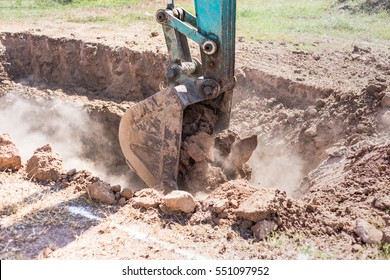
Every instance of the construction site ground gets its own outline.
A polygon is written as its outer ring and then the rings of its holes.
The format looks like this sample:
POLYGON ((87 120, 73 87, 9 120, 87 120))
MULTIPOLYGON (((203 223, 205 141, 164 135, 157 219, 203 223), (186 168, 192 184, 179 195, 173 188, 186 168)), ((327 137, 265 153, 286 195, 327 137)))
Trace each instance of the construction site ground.
MULTIPOLYGON (((258 146, 249 162, 252 169, 251 181, 238 180, 212 186, 202 185, 192 192, 198 204, 194 213, 170 213, 157 206, 136 207, 130 198, 125 205, 108 205, 91 199, 82 180, 72 181, 65 187, 57 182, 42 183, 27 178, 24 167, 16 172, 0 172, 0 258, 8 259, 388 259, 390 255, 389 235, 390 211, 390 43, 386 41, 377 42, 319 39, 306 38, 299 44, 281 43, 238 37, 236 54, 237 85, 234 93, 231 128, 242 137, 258 135, 258 146), (266 219, 275 222, 276 227, 262 241, 255 237, 252 228, 255 223, 236 216, 237 209, 256 189, 276 188, 275 208, 266 219), (371 242, 360 235, 356 224, 363 220, 382 235, 382 241, 371 242), (216 200, 226 201, 224 215, 216 212, 211 203, 216 200)), ((121 154, 116 134, 120 118, 129 107, 159 90, 167 60, 167 52, 160 26, 137 24, 128 28, 87 23, 82 24, 41 19, 33 24, 25 21, 16 24, 0 23, 1 49, 0 98, 1 133, 10 134, 21 153, 23 166, 37 148, 49 143, 64 160, 64 174, 75 168, 79 172, 84 169, 108 183, 130 188, 136 193, 145 187, 129 170, 121 154), (77 114, 83 121, 73 119, 77 114)), ((203 174, 209 181, 218 182, 215 174, 203 174)), ((153 192, 144 192, 140 197, 153 196, 153 192)))

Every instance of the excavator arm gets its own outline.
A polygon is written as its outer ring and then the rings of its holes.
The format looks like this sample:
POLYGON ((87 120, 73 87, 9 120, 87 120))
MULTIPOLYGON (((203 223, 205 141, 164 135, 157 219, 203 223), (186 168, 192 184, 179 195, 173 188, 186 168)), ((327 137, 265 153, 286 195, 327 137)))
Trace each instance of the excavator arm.
POLYGON ((156 11, 156 19, 162 26, 168 50, 170 62, 166 69, 166 88, 130 108, 121 119, 119 130, 119 139, 122 150, 128 164, 135 173, 150 187, 155 187, 159 185, 177 188, 177 178, 179 170, 180 150, 183 137, 183 117, 185 109, 193 104, 201 104, 213 109, 217 113, 218 119, 214 133, 229 127, 232 96, 235 83, 234 73, 236 0, 194 0, 196 16, 181 8, 175 7, 173 0, 167 0, 167 8, 156 11), (201 61, 192 57, 187 39, 191 39, 200 46, 201 61))

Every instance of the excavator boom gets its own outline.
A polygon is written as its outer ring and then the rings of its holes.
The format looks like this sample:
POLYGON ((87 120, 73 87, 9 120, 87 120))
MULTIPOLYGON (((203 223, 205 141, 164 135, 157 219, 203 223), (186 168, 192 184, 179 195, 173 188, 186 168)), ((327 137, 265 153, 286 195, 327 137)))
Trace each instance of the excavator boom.
POLYGON ((130 108, 121 119, 119 130, 119 139, 122 150, 128 164, 139 177, 150 187, 161 185, 177 188, 177 178, 179 170, 180 150, 183 137, 183 118, 185 109, 193 104, 201 104, 210 108, 217 113, 218 119, 214 133, 229 127, 232 95, 235 83, 234 70, 235 42, 235 26, 236 0, 194 0, 196 16, 181 8, 175 7, 173 0, 167 0, 167 8, 156 11, 156 19, 162 26, 168 50, 170 63, 166 69, 166 88, 130 108), (201 61, 191 56, 188 38, 200 46, 201 61))

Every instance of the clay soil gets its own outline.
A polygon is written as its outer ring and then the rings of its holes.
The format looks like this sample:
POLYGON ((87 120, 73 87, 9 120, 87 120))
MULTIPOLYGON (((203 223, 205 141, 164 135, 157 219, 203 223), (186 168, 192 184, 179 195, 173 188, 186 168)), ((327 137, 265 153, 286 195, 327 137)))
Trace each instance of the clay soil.
MULTIPOLYGON (((231 129, 243 137, 258 135, 258 147, 249 162, 252 169, 252 179, 229 182, 193 192, 198 204, 194 214, 166 213, 157 207, 137 208, 131 203, 109 206, 90 199, 82 181, 64 188, 53 182, 43 184, 26 179, 25 171, 0 173, 0 255, 2 259, 202 259, 389 259, 390 251, 387 241, 368 245, 355 231, 356 219, 364 219, 381 232, 390 226, 390 44, 340 41, 336 48, 327 39, 298 45, 272 42, 259 42, 241 38, 237 44, 236 63, 237 84, 233 102, 231 129), (264 240, 257 240, 250 229, 254 223, 235 216, 239 204, 259 188, 278 188, 275 203, 279 207, 267 218, 278 225, 264 240), (223 215, 213 210, 212 203, 216 199, 228 201, 223 215), (303 51, 310 44, 312 51, 303 51)), ((80 103, 93 121, 102 125, 101 130, 97 130, 106 141, 85 146, 84 159, 99 161, 109 173, 126 177, 119 183, 136 191, 145 187, 128 169, 120 152, 116 137, 120 117, 130 106, 158 91, 167 59, 164 41, 159 27, 137 26, 138 30, 70 23, 40 21, 32 28, 26 25, 1 24, 1 49, 0 98, 13 93, 25 99, 57 99, 65 103, 80 103)), ((116 180, 108 178, 108 183, 117 184, 116 180)), ((91 132, 90 140, 99 137, 91 132)))

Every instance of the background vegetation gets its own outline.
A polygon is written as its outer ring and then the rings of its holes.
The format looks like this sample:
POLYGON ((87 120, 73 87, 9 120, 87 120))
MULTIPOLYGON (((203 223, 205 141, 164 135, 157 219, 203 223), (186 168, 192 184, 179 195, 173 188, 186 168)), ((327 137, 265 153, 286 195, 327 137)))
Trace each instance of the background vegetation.
MULTIPOLYGON (((390 40, 390 0, 257 0, 238 0, 237 24, 238 34, 255 40, 300 41, 304 38, 324 37, 353 39, 373 41, 378 40, 390 40)), ((0 21, 39 20, 44 17, 66 21, 81 23, 92 22, 98 24, 112 23, 124 26, 129 25, 135 21, 140 21, 146 24, 154 24, 154 13, 159 8, 164 7, 164 0, 0 0, 0 21)), ((176 0, 177 4, 193 11, 192 0, 176 0)))

